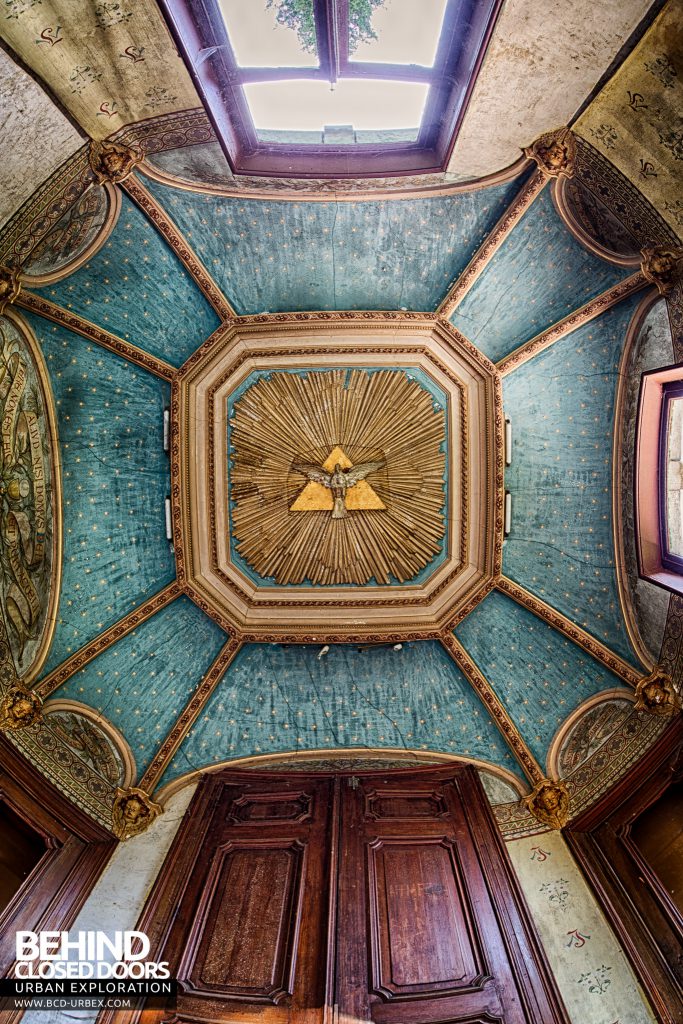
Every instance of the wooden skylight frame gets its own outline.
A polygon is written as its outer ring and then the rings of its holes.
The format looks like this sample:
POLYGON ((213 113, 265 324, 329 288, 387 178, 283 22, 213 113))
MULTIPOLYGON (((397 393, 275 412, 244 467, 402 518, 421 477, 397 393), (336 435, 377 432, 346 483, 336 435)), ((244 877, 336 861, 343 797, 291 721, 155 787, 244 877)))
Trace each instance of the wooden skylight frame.
POLYGON ((232 171, 236 174, 309 178, 369 177, 443 172, 447 168, 457 135, 503 0, 451 0, 447 2, 436 57, 432 67, 350 60, 348 49, 348 0, 314 0, 319 68, 242 67, 238 66, 218 0, 160 0, 160 5, 209 116, 232 171), (426 82, 430 87, 416 141, 305 144, 259 140, 243 87, 255 82, 313 79, 334 82, 342 78, 426 82))

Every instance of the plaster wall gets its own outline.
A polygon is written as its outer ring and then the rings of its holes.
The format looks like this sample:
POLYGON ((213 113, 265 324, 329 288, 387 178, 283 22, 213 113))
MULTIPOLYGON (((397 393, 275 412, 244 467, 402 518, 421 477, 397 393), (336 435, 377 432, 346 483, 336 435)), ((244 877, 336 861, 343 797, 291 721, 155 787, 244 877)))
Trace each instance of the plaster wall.
MULTIPOLYGON (((133 930, 147 898, 194 793, 195 786, 188 786, 169 800, 164 812, 145 833, 120 844, 96 884, 71 929, 72 933, 82 930, 101 930, 109 933, 119 930, 133 930)), ((97 1017, 98 1010, 88 1011, 73 1011, 66 1013, 47 1011, 29 1011, 22 1017, 22 1024, 73 1024, 74 1018, 89 1024, 97 1017)))
POLYGON ((588 887, 561 834, 553 831, 512 841, 506 846, 572 1024, 651 1024, 655 1019, 620 946, 588 887))

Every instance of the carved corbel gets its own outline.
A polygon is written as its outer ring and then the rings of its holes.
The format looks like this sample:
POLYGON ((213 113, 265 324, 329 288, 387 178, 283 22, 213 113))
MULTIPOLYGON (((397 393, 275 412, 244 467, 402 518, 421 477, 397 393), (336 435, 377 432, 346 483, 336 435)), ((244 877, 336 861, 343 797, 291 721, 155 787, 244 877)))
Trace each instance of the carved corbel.
POLYGON ((647 711, 654 714, 665 716, 672 715, 681 709, 681 697, 676 693, 670 676, 657 666, 649 675, 642 678, 637 685, 635 693, 636 697, 635 709, 639 711, 647 711))
POLYGON ((89 160, 90 166, 97 180, 101 184, 108 182, 114 184, 122 182, 132 173, 136 166, 143 158, 143 151, 137 147, 129 147, 118 143, 90 141, 89 160))
POLYGON ((0 704, 0 730, 13 731, 29 727, 35 724, 42 716, 42 700, 34 691, 25 689, 16 683, 10 686, 4 695, 0 704))
POLYGON ((570 798, 568 788, 564 782, 547 779, 542 779, 534 788, 529 796, 525 797, 523 801, 529 811, 543 824, 558 830, 564 827, 569 817, 570 798))
POLYGON ((18 270, 4 265, 0 265, 0 314, 2 314, 7 306, 15 301, 19 294, 21 288, 18 270))
POLYGON ((576 155, 576 142, 573 132, 568 127, 562 127, 543 134, 528 147, 523 148, 524 155, 528 158, 534 160, 538 167, 546 176, 556 178, 563 176, 571 178, 574 174, 576 155))
POLYGON ((121 840, 126 840, 145 831, 158 816, 163 812, 163 808, 152 800, 150 796, 142 789, 131 787, 127 789, 117 788, 112 811, 112 828, 116 836, 121 840))
POLYGON ((672 291, 676 282, 681 276, 681 270, 683 266, 683 247, 652 246, 644 248, 641 252, 641 271, 646 280, 655 285, 661 295, 666 296, 672 291))

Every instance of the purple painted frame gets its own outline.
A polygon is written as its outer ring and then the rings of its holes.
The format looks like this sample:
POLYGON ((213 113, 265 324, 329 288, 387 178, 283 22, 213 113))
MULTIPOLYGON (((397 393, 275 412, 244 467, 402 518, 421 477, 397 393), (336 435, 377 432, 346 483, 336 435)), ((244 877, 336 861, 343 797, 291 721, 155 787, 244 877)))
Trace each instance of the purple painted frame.
POLYGON ((434 67, 350 62, 348 51, 348 0, 314 0, 320 68, 239 68, 216 0, 159 0, 160 7, 205 107, 230 166, 235 174, 309 178, 372 177, 443 172, 447 167, 474 85, 503 0, 448 0, 434 67), (264 142, 258 139, 241 83, 301 78, 335 81, 338 77, 377 78, 431 83, 422 122, 416 142, 371 143, 313 145, 264 142))
POLYGON ((669 410, 672 400, 683 398, 683 380, 666 382, 662 386, 662 404, 660 421, 659 448, 658 496, 659 512, 660 554, 662 567, 683 576, 683 557, 675 555, 670 552, 668 542, 667 513, 667 485, 666 474, 667 470, 669 410))

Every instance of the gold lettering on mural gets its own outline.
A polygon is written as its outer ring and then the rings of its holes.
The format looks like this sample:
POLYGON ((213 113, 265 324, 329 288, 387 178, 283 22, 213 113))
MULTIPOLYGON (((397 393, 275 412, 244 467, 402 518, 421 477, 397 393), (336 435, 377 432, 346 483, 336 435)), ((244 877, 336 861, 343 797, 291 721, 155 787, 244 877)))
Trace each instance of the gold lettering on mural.
POLYGON ((13 362, 16 367, 16 371, 12 376, 12 381, 3 412, 1 429, 2 437, 3 458, 6 465, 12 465, 14 461, 14 450, 15 428, 21 398, 25 387, 27 374, 25 365, 18 358, 15 353, 10 359, 8 370, 11 375, 13 362))
POLYGON ((47 489, 44 469, 43 454, 43 445, 38 418, 34 413, 26 412, 25 416, 27 422, 33 474, 34 515, 35 540, 31 565, 37 565, 42 561, 44 556, 47 516, 47 489))

